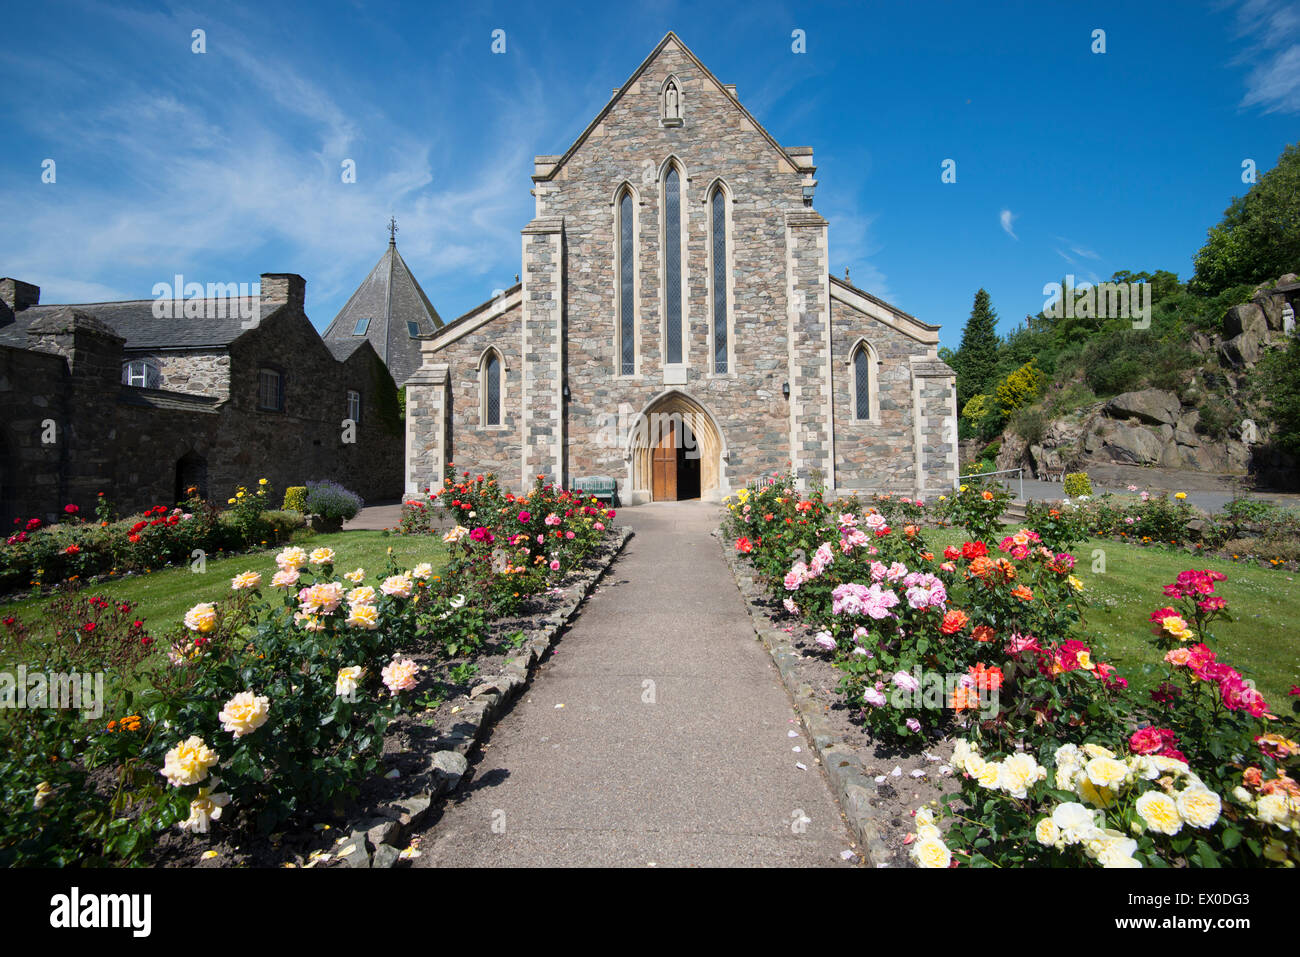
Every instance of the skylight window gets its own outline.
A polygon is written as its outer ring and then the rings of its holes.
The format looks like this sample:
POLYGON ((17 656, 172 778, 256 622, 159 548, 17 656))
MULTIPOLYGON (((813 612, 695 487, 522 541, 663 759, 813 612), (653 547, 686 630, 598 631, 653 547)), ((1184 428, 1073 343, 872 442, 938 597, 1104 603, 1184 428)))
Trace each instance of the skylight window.
POLYGON ((408 320, 407 321, 408 333, 411 338, 418 338, 420 335, 420 330, 417 322, 408 320))
POLYGON ((362 318, 357 320, 353 333, 354 336, 361 336, 365 335, 371 318, 362 318))

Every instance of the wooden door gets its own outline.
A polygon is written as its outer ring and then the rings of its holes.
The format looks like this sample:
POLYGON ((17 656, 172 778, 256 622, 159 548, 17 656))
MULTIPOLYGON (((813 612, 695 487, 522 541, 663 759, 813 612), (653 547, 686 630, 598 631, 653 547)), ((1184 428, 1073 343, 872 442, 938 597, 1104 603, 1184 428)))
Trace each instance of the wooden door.
POLYGON ((671 428, 666 430, 661 440, 652 450, 652 499, 656 501, 677 500, 677 444, 675 440, 675 431, 671 428))

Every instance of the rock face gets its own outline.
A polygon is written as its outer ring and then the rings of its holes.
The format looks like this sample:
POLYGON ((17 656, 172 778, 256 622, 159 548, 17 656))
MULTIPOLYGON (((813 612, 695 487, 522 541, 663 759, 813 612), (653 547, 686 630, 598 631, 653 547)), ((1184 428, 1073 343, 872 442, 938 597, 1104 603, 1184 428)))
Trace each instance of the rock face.
POLYGON ((1108 401, 1103 410, 1104 414, 1115 419, 1137 418, 1145 423, 1157 425, 1167 424, 1172 425, 1178 421, 1181 415, 1181 404, 1177 396, 1170 392, 1154 389, 1145 389, 1139 391, 1124 393, 1108 401))

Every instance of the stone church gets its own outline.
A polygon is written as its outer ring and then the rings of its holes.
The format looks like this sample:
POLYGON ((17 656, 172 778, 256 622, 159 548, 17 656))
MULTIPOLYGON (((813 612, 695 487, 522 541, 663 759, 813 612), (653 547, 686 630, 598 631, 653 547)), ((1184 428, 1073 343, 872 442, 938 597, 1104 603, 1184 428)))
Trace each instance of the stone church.
POLYGON ((779 470, 832 492, 883 491, 929 496, 951 489, 958 475, 954 372, 938 358, 938 329, 829 274, 826 220, 813 208, 816 169, 811 148, 781 146, 741 104, 735 87, 720 82, 673 33, 668 33, 564 154, 536 156, 532 178, 536 217, 522 229, 522 281, 422 339, 422 364, 406 382, 406 490, 410 494, 440 482, 447 464, 476 473, 495 472, 507 486, 528 485, 537 474, 568 486, 586 477, 613 477, 625 504, 695 497, 714 500, 779 470))

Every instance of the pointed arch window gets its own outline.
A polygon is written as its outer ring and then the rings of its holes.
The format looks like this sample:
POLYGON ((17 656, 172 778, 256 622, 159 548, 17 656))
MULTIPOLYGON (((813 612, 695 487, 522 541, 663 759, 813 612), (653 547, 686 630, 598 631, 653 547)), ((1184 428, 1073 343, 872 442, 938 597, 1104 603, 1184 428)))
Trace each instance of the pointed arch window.
POLYGON ((487 349, 481 361, 480 375, 481 397, 481 412, 480 420, 483 426, 498 426, 502 424, 502 362, 499 353, 494 349, 487 349))
POLYGON ((876 370, 877 363, 875 353, 869 344, 863 340, 858 343, 852 353, 851 361, 854 389, 854 418, 859 421, 874 421, 878 419, 878 404, 876 370))
POLYGON ((683 362, 681 224, 681 181, 679 172, 675 165, 669 165, 664 178, 664 288, 665 302, 664 361, 668 364, 679 364, 683 362))
POLYGON ((624 188, 618 199, 618 335, 619 375, 635 375, 635 212, 631 189, 624 188))
POLYGON ((726 194, 720 184, 714 187, 710 199, 711 256, 712 318, 713 371, 717 374, 726 374, 729 370, 729 339, 728 335, 729 321, 726 194))

